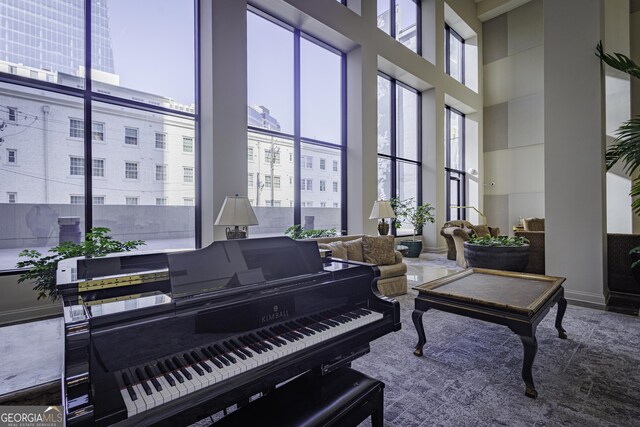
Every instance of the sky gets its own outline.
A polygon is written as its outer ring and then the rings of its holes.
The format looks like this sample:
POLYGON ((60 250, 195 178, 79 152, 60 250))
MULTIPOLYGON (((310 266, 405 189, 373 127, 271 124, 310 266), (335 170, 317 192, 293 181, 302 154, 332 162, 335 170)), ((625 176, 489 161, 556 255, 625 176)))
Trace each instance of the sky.
POLYGON ((120 77, 121 86, 168 97, 184 104, 194 104, 194 17, 193 0, 173 0, 169 1, 147 0, 108 0, 108 6, 115 70, 120 77))

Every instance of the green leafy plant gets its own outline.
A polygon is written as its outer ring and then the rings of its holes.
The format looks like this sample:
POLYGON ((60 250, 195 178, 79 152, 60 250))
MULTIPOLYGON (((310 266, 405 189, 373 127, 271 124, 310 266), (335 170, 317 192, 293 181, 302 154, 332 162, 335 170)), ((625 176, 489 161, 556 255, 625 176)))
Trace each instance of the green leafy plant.
MULTIPOLYGON (((636 115, 621 125, 616 132, 616 138, 611 146, 607 147, 605 158, 607 170, 610 170, 613 166, 619 162, 623 163, 624 170, 629 176, 633 176, 640 166, 640 115, 636 115)), ((596 48, 596 55, 604 62, 608 65, 613 68, 640 79, 640 67, 635 62, 625 55, 619 53, 609 54, 604 53, 602 45, 600 41, 596 48)), ((630 195, 632 198, 632 202, 631 206, 634 213, 640 216, 640 175, 636 175, 632 180, 632 185, 630 195)), ((630 250, 630 254, 640 253, 640 246, 630 250)), ((640 263, 636 261, 632 264, 631 268, 636 268, 640 263)))
POLYGON ((489 235, 485 235, 479 238, 474 232, 473 238, 472 236, 466 243, 474 245, 485 246, 522 246, 527 245, 531 242, 525 237, 513 236, 514 237, 504 236, 493 237, 489 235))
POLYGON ((435 222, 432 212, 435 209, 428 203, 419 206, 415 206, 413 198, 406 199, 402 200, 398 198, 391 198, 391 205, 397 217, 392 221, 393 225, 396 229, 400 227, 403 221, 409 222, 413 227, 413 240, 416 240, 416 234, 421 232, 423 226, 427 223, 431 223, 435 222))
POLYGON ((336 236, 337 232, 335 228, 329 229, 308 230, 304 230, 300 224, 298 224, 290 227, 285 230, 285 235, 297 240, 310 238, 331 237, 336 236))
POLYGON ((48 250, 52 255, 45 256, 38 251, 26 249, 20 252, 19 256, 28 258, 28 260, 17 262, 17 268, 29 268, 27 272, 22 273, 18 280, 18 284, 32 279, 35 285, 33 289, 38 292, 38 300, 49 297, 53 302, 60 297, 56 287, 56 274, 58 262, 64 259, 83 256, 90 257, 100 257, 111 253, 131 251, 146 243, 141 240, 122 242, 118 241, 107 235, 111 229, 103 227, 94 227, 87 233, 84 241, 79 244, 67 241, 60 244, 48 250))

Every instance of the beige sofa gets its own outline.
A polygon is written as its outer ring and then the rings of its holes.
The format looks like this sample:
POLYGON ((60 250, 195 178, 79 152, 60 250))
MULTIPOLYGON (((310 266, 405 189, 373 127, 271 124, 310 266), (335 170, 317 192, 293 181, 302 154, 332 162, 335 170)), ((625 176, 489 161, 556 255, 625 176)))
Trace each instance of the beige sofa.
MULTIPOLYGON (((397 296, 407 293, 407 266, 403 261, 401 253, 397 251, 393 251, 394 263, 386 265, 378 265, 380 272, 380 277, 377 283, 378 289, 380 293, 386 296, 397 296)), ((329 245, 334 242, 343 242, 347 247, 347 259, 355 261, 365 262, 363 255, 362 235, 349 235, 347 236, 341 236, 313 239, 318 242, 320 249, 334 249, 329 245)))

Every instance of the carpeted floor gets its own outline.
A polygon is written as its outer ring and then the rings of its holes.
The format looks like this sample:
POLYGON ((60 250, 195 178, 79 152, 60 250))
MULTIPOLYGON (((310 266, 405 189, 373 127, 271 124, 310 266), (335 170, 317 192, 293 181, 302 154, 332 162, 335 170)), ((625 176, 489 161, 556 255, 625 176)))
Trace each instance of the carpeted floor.
MULTIPOLYGON (((569 305, 563 323, 568 335, 568 340, 560 340, 554 327, 555 306, 537 329, 538 351, 533 368, 534 381, 539 395, 537 401, 525 397, 521 372, 523 353, 521 340, 506 327, 432 310, 423 316, 427 341, 423 357, 419 358, 411 354, 418 338, 411 319, 415 291, 410 290, 408 295, 399 297, 403 327, 401 331, 383 337, 371 344, 371 353, 353 362, 355 368, 385 382, 385 426, 482 426, 486 425, 531 426, 640 426, 640 318, 569 305)), ((410 261, 409 276, 415 286, 422 278, 414 274, 418 264, 410 261)), ((448 267, 447 261, 435 260, 431 264, 448 267)))

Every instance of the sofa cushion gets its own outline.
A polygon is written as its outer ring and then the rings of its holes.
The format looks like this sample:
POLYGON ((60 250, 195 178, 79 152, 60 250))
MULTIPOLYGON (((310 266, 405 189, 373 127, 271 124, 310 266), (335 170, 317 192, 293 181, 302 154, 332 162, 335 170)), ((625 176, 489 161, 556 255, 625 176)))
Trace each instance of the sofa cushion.
POLYGON ((347 250, 344 244, 344 242, 340 241, 334 241, 336 242, 325 243, 321 243, 318 245, 320 249, 326 249, 332 251, 332 258, 348 259, 347 254, 347 250))
POLYGON ((347 251, 347 259, 355 261, 364 262, 363 249, 362 238, 357 239, 344 242, 342 242, 347 251))
POLYGON ((380 279, 383 279, 402 275, 406 274, 407 270, 407 265, 402 262, 389 265, 381 265, 378 267, 380 271, 380 279))
POLYGON ((395 263, 395 253, 393 248, 394 242, 394 236, 390 235, 384 236, 365 236, 362 237, 362 244, 364 259, 364 261, 378 265, 389 265, 395 263))

